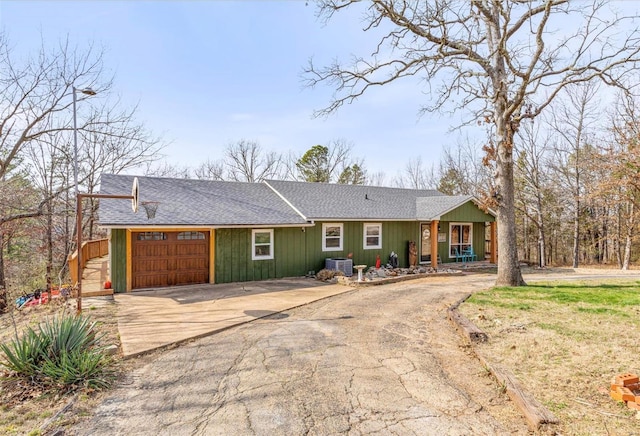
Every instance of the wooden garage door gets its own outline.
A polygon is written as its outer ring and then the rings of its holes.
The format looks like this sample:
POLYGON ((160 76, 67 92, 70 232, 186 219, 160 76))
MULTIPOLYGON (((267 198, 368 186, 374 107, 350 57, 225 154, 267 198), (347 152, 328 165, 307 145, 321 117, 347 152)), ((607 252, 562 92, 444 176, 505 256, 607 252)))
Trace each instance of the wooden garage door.
POLYGON ((209 283, 209 232, 190 231, 183 232, 132 232, 132 285, 133 289, 170 286, 188 284, 209 283))

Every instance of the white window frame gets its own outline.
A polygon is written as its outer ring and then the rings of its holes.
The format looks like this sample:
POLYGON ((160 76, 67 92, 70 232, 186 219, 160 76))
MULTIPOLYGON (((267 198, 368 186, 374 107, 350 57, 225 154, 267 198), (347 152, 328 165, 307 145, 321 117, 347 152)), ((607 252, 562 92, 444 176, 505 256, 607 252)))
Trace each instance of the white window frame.
POLYGON ((326 252, 329 251, 343 251, 344 227, 343 223, 322 223, 322 251, 326 252), (339 246, 337 247, 327 247, 326 242, 327 238, 326 231, 327 227, 340 227, 339 246))
POLYGON ((252 229, 252 260, 267 260, 274 259, 274 229, 252 229), (256 233, 270 233, 270 244, 256 244, 256 233), (255 252, 256 245, 260 246, 261 245, 269 245, 270 249, 269 252, 271 253, 268 255, 256 255, 256 250, 255 252))
POLYGON ((378 249, 382 249, 382 223, 363 223, 363 250, 378 249), (378 245, 367 245, 367 229, 370 227, 378 227, 378 245))
MULTIPOLYGON (((461 244, 458 243, 454 244, 452 242, 452 226, 469 226, 470 229, 469 234, 469 242, 467 245, 473 246, 473 223, 467 222, 450 222, 449 225, 449 232, 448 236, 449 242, 448 257, 451 259, 455 258, 451 256, 451 249, 454 245, 459 247, 461 244)), ((459 254, 462 255, 462 252, 459 248, 459 254)))

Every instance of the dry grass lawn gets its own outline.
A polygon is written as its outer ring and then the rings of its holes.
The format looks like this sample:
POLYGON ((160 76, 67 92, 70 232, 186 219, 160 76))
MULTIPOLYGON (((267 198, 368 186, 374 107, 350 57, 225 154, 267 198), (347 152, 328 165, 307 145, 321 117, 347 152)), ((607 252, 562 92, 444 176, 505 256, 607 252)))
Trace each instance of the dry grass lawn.
POLYGON ((640 341, 640 282, 621 279, 607 279, 606 281, 560 282, 534 283, 522 288, 496 288, 475 294, 459 308, 463 314, 489 335, 489 342, 476 347, 492 361, 508 367, 521 382, 523 386, 560 419, 561 424, 553 428, 558 435, 640 435, 640 414, 611 399, 609 395, 609 382, 615 375, 627 372, 640 373, 639 345, 640 341))

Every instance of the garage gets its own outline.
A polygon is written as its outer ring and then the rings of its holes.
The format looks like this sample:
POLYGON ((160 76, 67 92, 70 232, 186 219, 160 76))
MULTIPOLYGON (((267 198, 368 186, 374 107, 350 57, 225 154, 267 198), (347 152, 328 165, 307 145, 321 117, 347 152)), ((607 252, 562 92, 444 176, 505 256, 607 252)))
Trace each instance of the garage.
POLYGON ((135 289, 205 283, 209 283, 209 233, 204 231, 187 231, 175 232, 150 231, 146 232, 132 232, 132 288, 135 289))

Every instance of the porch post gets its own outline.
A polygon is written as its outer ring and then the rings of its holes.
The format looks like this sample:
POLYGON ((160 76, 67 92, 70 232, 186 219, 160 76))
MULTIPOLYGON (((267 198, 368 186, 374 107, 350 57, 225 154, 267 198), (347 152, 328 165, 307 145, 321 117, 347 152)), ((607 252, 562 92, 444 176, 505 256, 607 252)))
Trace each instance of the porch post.
POLYGON ((438 227, 439 221, 435 220, 431 222, 431 264, 432 268, 437 269, 438 265, 438 227))
POLYGON ((490 262, 496 265, 497 261, 497 247, 498 249, 497 240, 497 223, 494 221, 490 223, 490 262))

